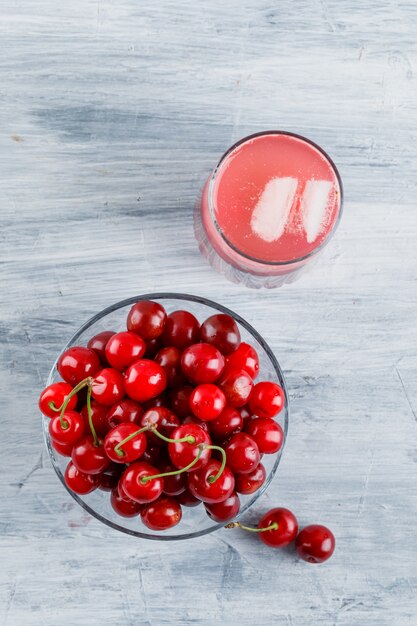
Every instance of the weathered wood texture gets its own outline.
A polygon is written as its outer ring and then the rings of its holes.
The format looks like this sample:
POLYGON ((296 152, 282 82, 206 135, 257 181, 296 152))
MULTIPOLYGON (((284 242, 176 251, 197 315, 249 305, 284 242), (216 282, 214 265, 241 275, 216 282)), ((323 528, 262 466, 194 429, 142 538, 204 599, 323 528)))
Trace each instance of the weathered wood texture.
POLYGON ((0 69, 1 301, 1 520, 0 615, 3 626, 90 626, 192 624, 387 626, 417 623, 416 469, 417 465, 417 252, 417 78, 417 2, 236 0, 203 2, 135 0, 4 2, 0 8, 1 49, 0 69), (105 305, 137 293, 168 289, 205 295, 233 308, 255 325, 273 346, 287 375, 292 403, 290 435, 280 471, 252 517, 273 504, 288 505, 302 522, 328 522, 339 540, 335 558, 325 566, 311 567, 295 559, 291 551, 276 552, 238 531, 224 531, 184 544, 159 545, 118 534, 87 517, 61 487, 44 452, 36 401, 55 355, 79 324, 105 305), (345 214, 337 235, 316 266, 295 284, 270 292, 254 292, 230 283, 212 271, 198 253, 192 231, 192 208, 202 182, 221 152, 240 136, 266 128, 283 128, 307 135, 327 149, 339 165, 346 191, 345 214))

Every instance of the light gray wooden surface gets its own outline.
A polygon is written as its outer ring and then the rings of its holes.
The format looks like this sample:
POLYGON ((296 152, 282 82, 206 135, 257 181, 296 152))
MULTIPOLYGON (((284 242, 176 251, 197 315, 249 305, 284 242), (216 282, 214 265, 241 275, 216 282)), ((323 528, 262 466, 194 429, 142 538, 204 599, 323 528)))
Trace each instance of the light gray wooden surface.
POLYGON ((6 2, 1 3, 0 113, 1 307, 1 383, 0 619, 3 626, 150 626, 193 624, 385 626, 417 624, 416 468, 417 458, 417 163, 417 5, 415 1, 281 0, 213 0, 206 2, 131 0, 6 2), (166 289, 201 294, 224 303, 248 319, 270 342, 286 373, 293 408, 287 448, 277 478, 248 521, 274 504, 293 508, 301 523, 326 522, 334 529, 338 544, 333 560, 317 568, 296 560, 291 551, 270 551, 253 537, 227 530, 187 543, 161 545, 118 534, 86 516, 62 488, 44 452, 36 401, 56 354, 78 325, 104 306, 137 293, 166 289), (212 271, 199 254, 192 233, 192 207, 206 175, 224 149, 246 133, 268 128, 281 128, 305 134, 327 149, 341 169, 346 195, 345 214, 336 237, 312 271, 290 287, 258 293, 230 283, 212 271))

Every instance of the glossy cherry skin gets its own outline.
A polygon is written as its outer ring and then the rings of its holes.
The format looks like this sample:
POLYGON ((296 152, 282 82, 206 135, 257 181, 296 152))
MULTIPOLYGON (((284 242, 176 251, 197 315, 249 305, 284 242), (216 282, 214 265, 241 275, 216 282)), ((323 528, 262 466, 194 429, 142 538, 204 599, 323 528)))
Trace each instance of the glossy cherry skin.
POLYGON ((58 361, 57 368, 60 375, 65 381, 74 387, 83 380, 89 376, 93 376, 100 370, 101 366, 99 358, 94 350, 79 346, 68 348, 61 356, 58 361))
MULTIPOLYGON (((194 437, 194 443, 184 442, 168 443, 168 454, 174 466, 178 469, 182 469, 191 463, 199 455, 199 445, 203 444, 207 446, 212 443, 207 432, 202 427, 191 423, 182 425, 175 430, 172 434, 172 439, 181 439, 190 436, 194 437)), ((204 448, 199 459, 196 464, 192 467, 191 471, 204 467, 209 461, 211 454, 211 449, 204 448)))
POLYGON ((243 426, 243 420, 239 411, 232 407, 226 406, 218 417, 209 422, 209 431, 213 438, 219 441, 224 441, 236 433, 241 431, 243 426))
POLYGON ((64 477, 67 487, 72 491, 80 495, 85 495, 95 490, 99 484, 99 477, 90 474, 86 474, 78 470, 74 464, 70 461, 66 469, 64 477))
POLYGON ((120 423, 127 422, 139 424, 144 411, 141 405, 129 399, 125 398, 111 407, 107 412, 106 419, 109 429, 113 428, 120 424, 120 423))
POLYGON ((174 389, 169 396, 171 407, 173 411, 179 418, 183 418, 187 417, 190 413, 191 409, 190 410, 189 400, 194 387, 189 386, 185 386, 178 389, 174 389))
POLYGON ((102 445, 96 446, 94 444, 93 436, 85 436, 74 445, 71 457, 74 464, 79 471, 88 474, 99 474, 104 471, 110 465, 110 459, 108 458, 102 445))
POLYGON ((163 333, 167 316, 164 307, 160 304, 156 302, 142 300, 133 305, 128 315, 127 322, 127 326, 128 330, 137 333, 147 342, 156 339, 163 333))
POLYGON ((117 488, 113 488, 111 495, 110 500, 112 508, 122 517, 132 517, 136 516, 142 511, 143 505, 133 501, 129 498, 125 497, 121 497, 119 493, 117 488))
POLYGON ((295 546, 298 554, 302 559, 310 563, 321 563, 329 559, 333 554, 335 547, 335 538, 331 530, 322 525, 314 524, 303 528, 296 538, 295 546))
POLYGON ((276 383, 269 381, 264 381, 256 384, 253 389, 249 401, 249 405, 251 412, 259 417, 271 418, 278 414, 283 408, 285 401, 285 395, 283 389, 276 383))
POLYGON ((63 415, 62 422, 63 420, 64 427, 62 426, 60 416, 56 415, 49 423, 49 433, 52 439, 62 444, 74 444, 84 435, 84 421, 82 416, 78 412, 71 410, 66 410, 63 415))
POLYGON ((179 420, 173 412, 164 407, 155 407, 145 412, 140 421, 140 427, 148 427, 150 430, 145 434, 150 445, 161 446, 165 446, 166 442, 150 431, 152 428, 156 428, 156 430, 166 437, 171 438, 175 430, 180 424, 179 420))
POLYGON ((188 379, 195 384, 213 383, 219 378, 223 371, 224 367, 224 357, 215 347, 206 343, 192 345, 185 349, 182 355, 181 362, 182 370, 188 379))
POLYGON ((292 512, 284 508, 274 508, 266 513, 261 519, 258 525, 258 528, 265 528, 275 523, 279 526, 277 529, 257 533, 262 542, 271 547, 276 548, 282 548, 288 545, 296 538, 298 530, 298 524, 296 518, 292 512))
POLYGON ((68 457, 71 457, 72 450, 73 446, 73 444, 61 444, 51 439, 51 444, 55 451, 57 451, 60 455, 68 457))
MULTIPOLYGON (((39 399, 39 409, 46 417, 52 418, 60 414, 56 411, 55 411, 49 407, 49 403, 53 402, 56 408, 60 408, 65 400, 73 389, 71 385, 65 382, 58 382, 50 385, 41 392, 39 399)), ((67 406, 67 409, 75 409, 77 402, 77 397, 75 394, 70 400, 67 406)))
POLYGON ((120 371, 122 371, 132 364, 135 361, 141 358, 145 354, 146 346, 145 342, 138 334, 128 331, 115 333, 109 340, 105 349, 106 358, 110 366, 120 371))
POLYGON ((208 422, 205 422, 196 417, 195 415, 191 414, 184 418, 182 422, 183 425, 188 424, 196 424, 202 428, 208 433, 209 433, 209 429, 208 422))
POLYGON ((234 473, 240 473, 244 474, 252 472, 258 465, 260 460, 260 454, 256 442, 248 434, 240 432, 232 436, 232 437, 228 443, 224 448, 227 458, 227 464, 234 473))
POLYGON ((193 507, 198 506, 201 504, 201 500, 197 498, 189 491, 188 486, 182 493, 176 496, 177 501, 182 505, 188 507, 193 507))
POLYGON ((225 394, 228 406, 239 407, 245 406, 248 401, 253 388, 253 381, 249 374, 244 370, 238 370, 230 368, 226 368, 223 374, 217 383, 225 394))
POLYGON ((108 407, 122 400, 125 394, 124 382, 123 375, 118 371, 112 368, 104 368, 94 377, 91 388, 92 396, 96 401, 105 406, 108 407))
POLYGON ((226 466, 218 479, 213 484, 209 480, 210 477, 215 477, 221 467, 221 463, 215 459, 211 459, 204 467, 196 471, 189 472, 187 478, 189 489, 194 496, 206 503, 215 503, 224 501, 233 493, 235 485, 235 480, 232 471, 226 466))
POLYGON ((139 433, 132 439, 124 443, 120 449, 123 454, 120 456, 116 453, 115 448, 121 441, 138 431, 139 427, 136 423, 123 422, 107 433, 104 442, 104 449, 109 459, 116 463, 130 463, 140 458, 146 449, 147 441, 145 433, 139 433))
POLYGON ((145 462, 140 461, 136 461, 127 468, 121 478, 121 487, 123 492, 131 499, 141 504, 149 503, 157 499, 162 493, 164 486, 164 482, 163 478, 155 478, 144 483, 140 482, 143 477, 156 475, 160 473, 158 469, 145 462))
MULTIPOLYGON (((186 477, 185 473, 168 476, 164 476, 164 486, 163 493, 170 496, 176 496, 183 492, 186 488, 187 484, 186 477)), ((163 461, 158 466, 161 473, 165 473, 175 471, 178 469, 171 463, 163 461)))
POLYGON ((183 350, 191 345, 199 342, 200 338, 200 325, 197 319, 189 311, 179 310, 171 313, 167 318, 162 338, 164 345, 169 346, 173 346, 181 350, 183 350))
POLYGON ((235 474, 235 488, 238 493, 245 495, 249 495, 257 491, 262 485, 265 481, 266 477, 266 472, 264 466, 260 462, 257 467, 249 473, 243 474, 235 474))
POLYGON ((144 402, 159 395, 165 390, 167 382, 164 369, 157 363, 148 359, 140 359, 131 365, 126 372, 125 379, 125 387, 127 395, 132 399, 138 402, 144 402))
POLYGON ((201 384, 194 389, 190 397, 190 407, 193 414, 201 420, 208 422, 218 417, 226 406, 226 400, 225 395, 221 389, 217 386, 212 384, 201 384))
POLYGON ((108 340, 116 333, 113 331, 103 331, 90 339, 88 343, 87 342, 87 347, 92 350, 96 353, 103 367, 107 367, 109 364, 106 358, 105 350, 108 340))
POLYGON ((242 342, 237 349, 226 357, 226 369, 231 368, 246 371, 252 379, 256 378, 259 372, 259 358, 255 349, 249 343, 242 342))
POLYGON ((249 423, 253 416, 252 412, 250 410, 248 405, 245 405, 245 406, 237 408, 242 418, 243 422, 243 429, 245 429, 249 423))
MULTIPOLYGON (((105 436, 109 429, 107 417, 107 407, 104 406, 93 400, 91 404, 92 422, 97 435, 101 437, 105 436)), ((85 432, 89 434, 91 433, 88 417, 87 405, 86 407, 85 405, 81 411, 85 426, 85 432)))
POLYGON ((237 516, 239 512, 240 508, 240 501, 238 496, 236 492, 233 492, 227 499, 221 502, 214 503, 210 504, 205 504, 205 506, 207 513, 211 518, 217 522, 224 522, 229 521, 237 516))
POLYGON ((284 439, 284 434, 280 425, 270 418, 255 418, 250 421, 246 428, 246 432, 254 439, 258 446, 259 452, 267 454, 272 454, 278 452, 282 447, 284 439))
POLYGON ((201 340, 216 347, 223 355, 228 355, 235 351, 239 346, 241 340, 239 329, 235 321, 231 316, 224 314, 215 314, 205 320, 201 327, 201 340))
POLYGON ((141 517, 143 524, 152 530, 160 531, 168 529, 173 527, 181 521, 182 515, 181 507, 177 500, 168 496, 163 496, 143 508, 141 512, 141 517))
POLYGON ((181 369, 181 351, 177 348, 173 346, 168 346, 159 351, 156 355, 154 359, 164 370, 167 378, 167 386, 171 388, 179 387, 184 385, 186 381, 185 377, 181 369))

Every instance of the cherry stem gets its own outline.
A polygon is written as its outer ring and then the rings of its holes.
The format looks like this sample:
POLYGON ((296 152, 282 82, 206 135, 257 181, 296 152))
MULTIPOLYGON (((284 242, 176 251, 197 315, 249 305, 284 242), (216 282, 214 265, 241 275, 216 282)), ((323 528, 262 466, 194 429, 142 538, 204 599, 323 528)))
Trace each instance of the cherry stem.
POLYGON ((226 463, 226 453, 223 448, 213 445, 208 445, 207 448, 213 450, 217 450, 221 452, 222 456, 222 462, 219 470, 215 476, 209 476, 207 481, 211 484, 215 483, 220 477, 222 474, 224 470, 226 463))
POLYGON ((186 472, 194 466, 199 460, 202 454, 205 446, 201 444, 198 446, 199 450, 197 455, 193 461, 183 468, 178 470, 149 476, 143 476, 140 480, 141 484, 145 484, 151 480, 157 478, 162 478, 168 476, 172 476, 180 474, 186 472))
POLYGON ((146 431, 150 429, 146 426, 132 433, 117 444, 114 448, 114 450, 117 455, 117 456, 121 457, 125 456, 125 453, 122 448, 123 445, 133 439, 138 435, 145 431, 146 431))
POLYGON ((238 527, 246 531, 253 532, 264 532, 268 531, 277 530, 278 528, 278 523, 275 522, 270 525, 266 527, 260 528, 246 527, 248 526, 243 525, 239 522, 231 522, 224 527, 228 529, 231 528, 236 528, 238 527))
POLYGON ((195 444, 196 441, 194 436, 190 435, 186 436, 182 438, 175 439, 169 438, 165 436, 158 431, 157 432, 156 427, 149 427, 148 430, 149 430, 158 437, 165 441, 165 442, 172 443, 177 443, 186 442, 190 444, 195 444))
POLYGON ((86 402, 88 418, 89 425, 93 438, 95 447, 99 447, 99 442, 94 426, 92 416, 91 400, 91 396, 92 388, 91 383, 88 383, 88 386, 86 402))
MULTIPOLYGON (((59 418, 60 420, 61 428, 65 431, 68 427, 68 423, 63 417, 66 409, 72 397, 88 384, 90 390, 91 388, 92 377, 88 377, 76 385, 71 391, 65 399, 59 410, 60 412, 59 418)), ((50 407, 54 410, 58 410, 56 408, 50 407)))
POLYGON ((52 401, 51 400, 48 404, 48 406, 52 411, 60 413, 62 406, 61 404, 61 407, 57 408, 54 402, 52 401))

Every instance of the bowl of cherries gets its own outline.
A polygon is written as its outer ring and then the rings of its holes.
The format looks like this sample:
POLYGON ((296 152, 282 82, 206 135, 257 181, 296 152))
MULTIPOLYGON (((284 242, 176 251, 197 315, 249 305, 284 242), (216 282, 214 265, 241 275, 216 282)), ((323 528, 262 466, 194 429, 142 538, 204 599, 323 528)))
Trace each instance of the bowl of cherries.
MULTIPOLYGON (((78 330, 65 347, 52 368, 46 389, 42 391, 39 402, 46 445, 56 473, 73 498, 93 516, 111 527, 137 537, 164 540, 183 539, 200 536, 225 526, 239 525, 235 520, 249 509, 269 485, 279 465, 288 428, 288 401, 283 374, 273 352, 255 329, 237 314, 214 302, 199 297, 181 294, 155 293, 124 300, 98 313, 78 330)), ((269 521, 268 535, 273 536, 275 521, 269 521)))

